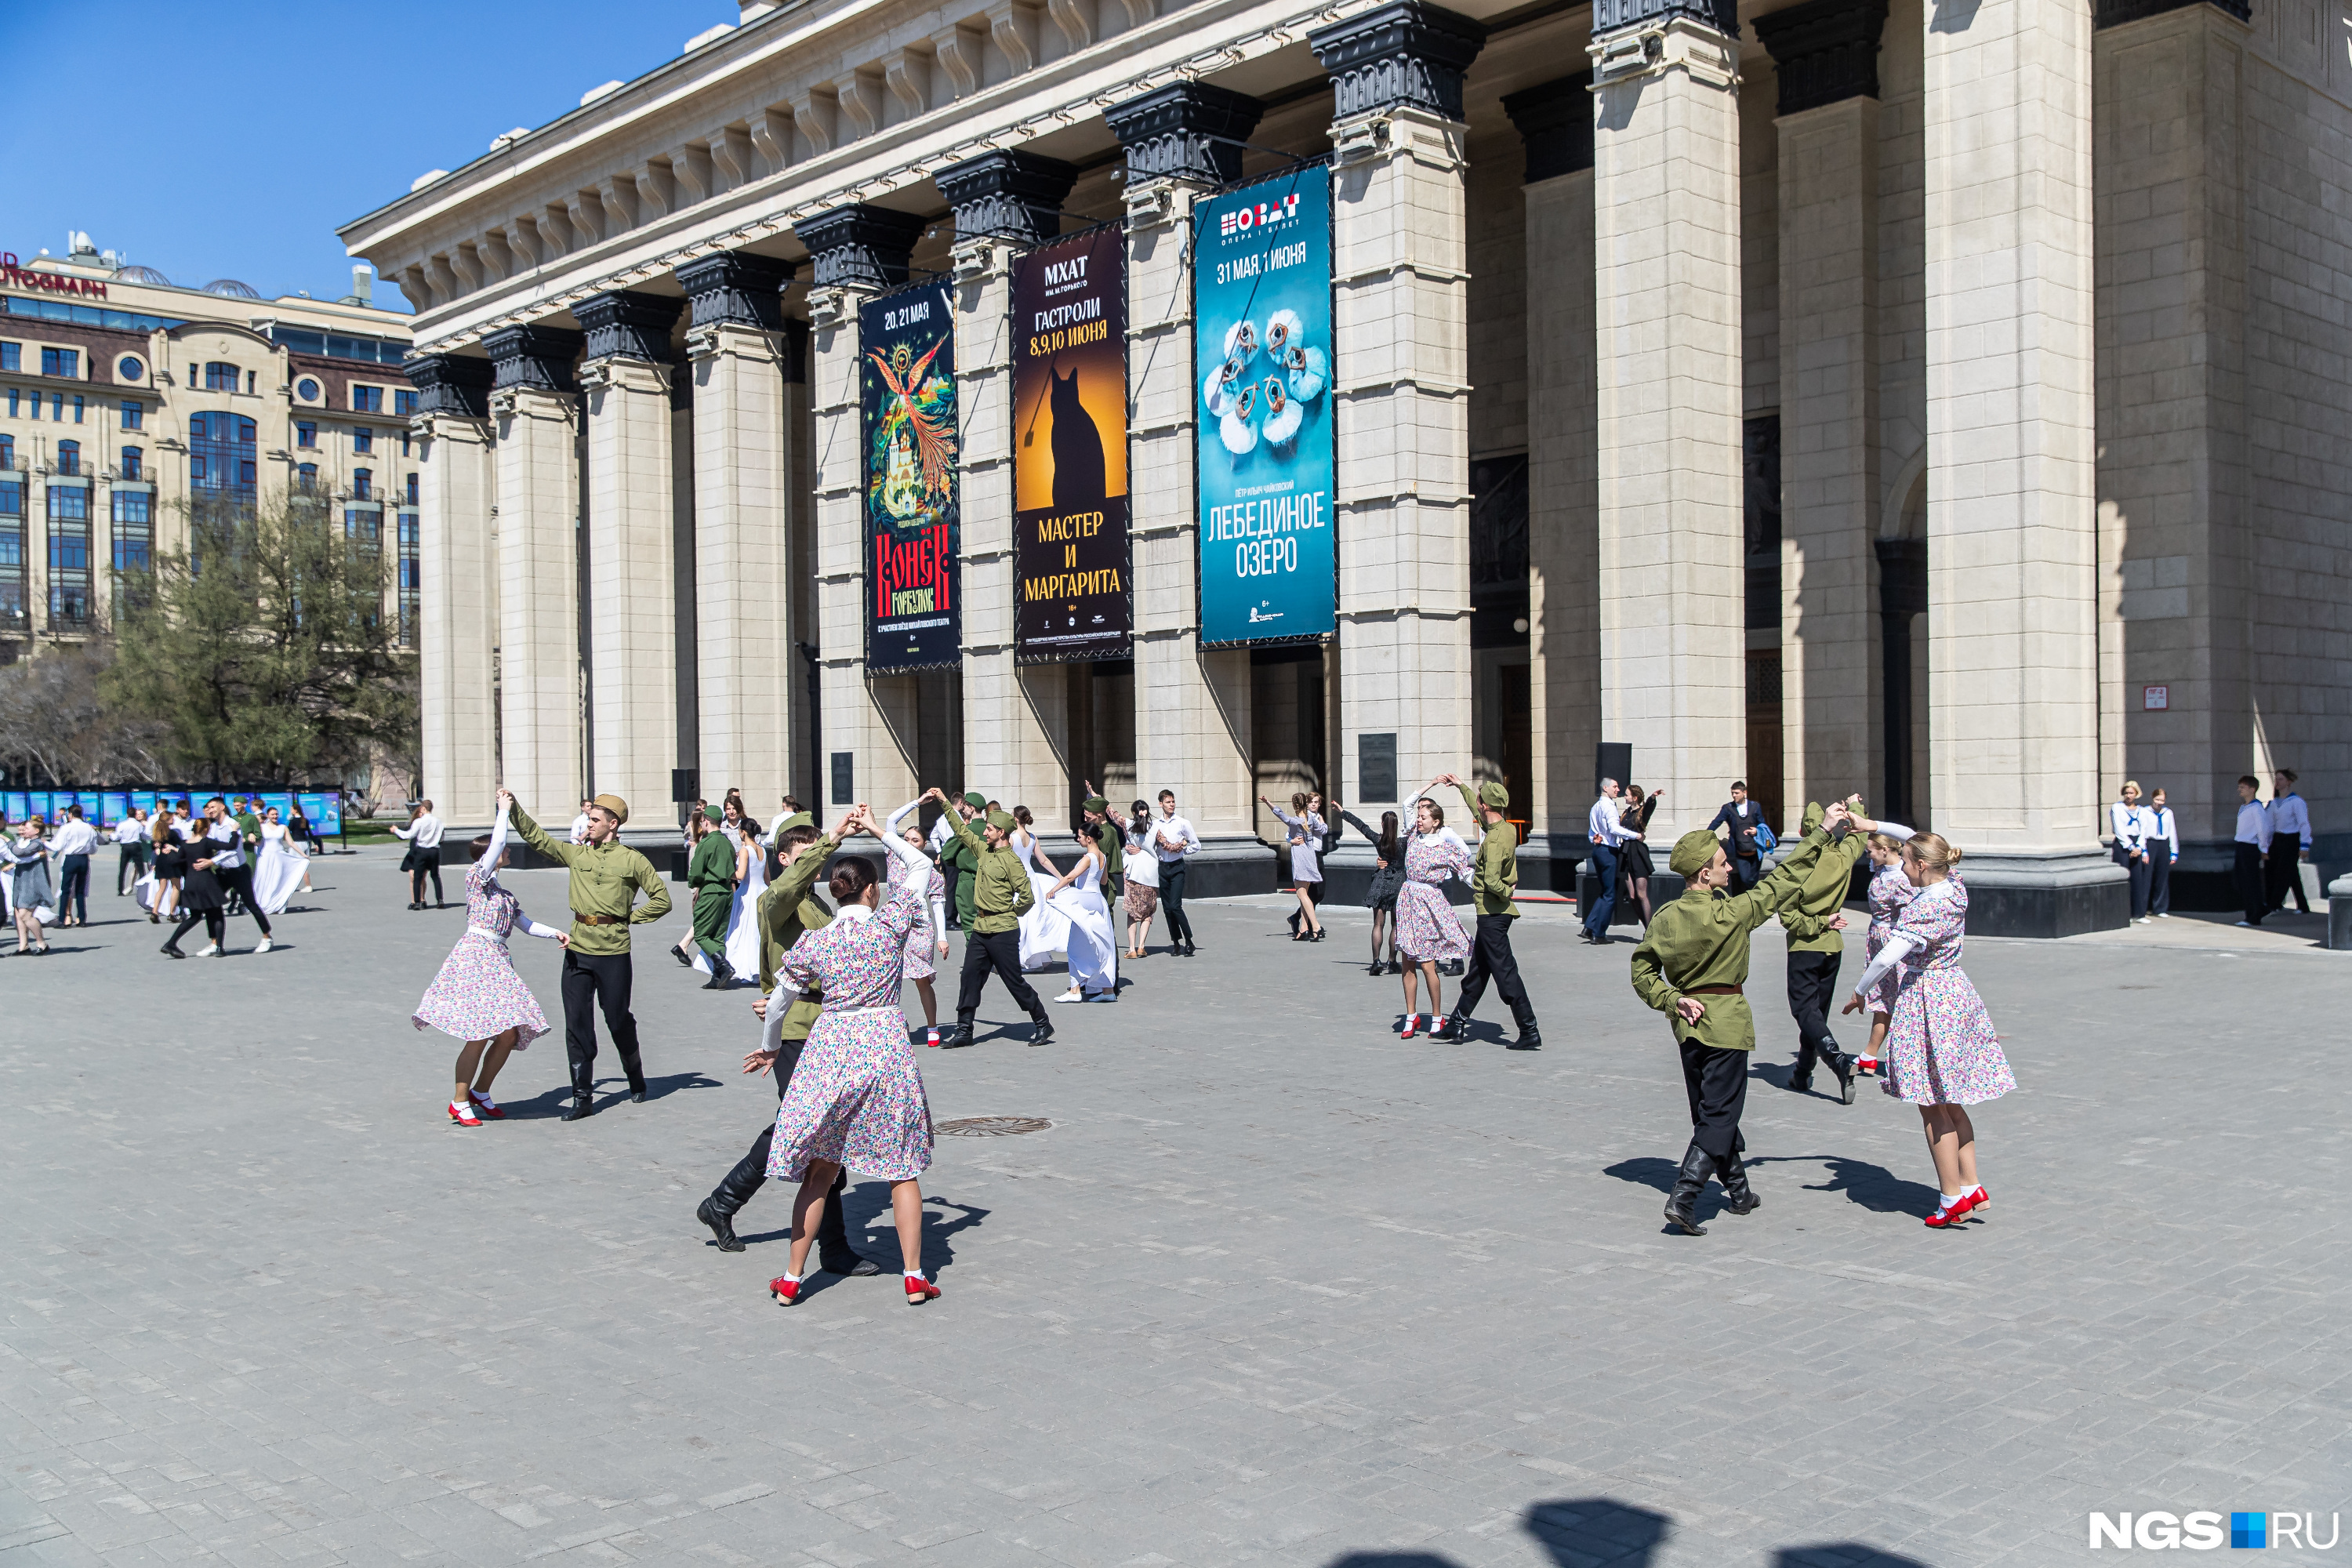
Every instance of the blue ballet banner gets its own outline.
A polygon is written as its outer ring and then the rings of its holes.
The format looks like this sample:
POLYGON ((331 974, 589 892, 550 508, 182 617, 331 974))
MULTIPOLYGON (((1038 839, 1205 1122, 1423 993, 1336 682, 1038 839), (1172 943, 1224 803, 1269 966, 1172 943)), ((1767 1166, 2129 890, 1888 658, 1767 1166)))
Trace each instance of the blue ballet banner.
POLYGON ((1335 632, 1337 586, 1330 175, 1327 166, 1299 167, 1205 201, 1194 206, 1194 307, 1201 640, 1204 645, 1307 640, 1335 632))

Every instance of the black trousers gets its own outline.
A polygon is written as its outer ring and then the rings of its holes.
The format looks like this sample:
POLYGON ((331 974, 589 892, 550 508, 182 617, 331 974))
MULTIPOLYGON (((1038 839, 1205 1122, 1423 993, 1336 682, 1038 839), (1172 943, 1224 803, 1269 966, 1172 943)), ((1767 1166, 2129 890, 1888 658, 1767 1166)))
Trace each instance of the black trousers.
POLYGON ((434 893, 434 901, 437 904, 444 901, 438 847, 412 851, 411 875, 412 879, 412 902, 424 902, 424 891, 427 876, 431 879, 434 893))
POLYGON ((1720 1163, 1743 1145, 1738 1124, 1744 1110, 1750 1051, 1713 1048, 1694 1040, 1685 1040, 1679 1047, 1693 1128, 1693 1141, 1720 1163))
POLYGON ((1799 1051, 1795 1071, 1800 1078, 1811 1074, 1821 1056, 1835 1061, 1843 1056, 1828 1024, 1828 1007, 1833 994, 1843 956, 1843 948, 1837 952, 1790 952, 1787 955, 1787 989, 1790 1009, 1799 1029, 1799 1051))
POLYGON ((205 924, 209 942, 217 947, 226 938, 226 921, 224 910, 215 908, 184 913, 166 945, 176 948, 182 937, 200 921, 205 924))
POLYGON ((1762 862, 1759 855, 1730 857, 1730 864, 1735 888, 1743 892, 1754 887, 1760 879, 1762 872, 1762 862))
POLYGON ((122 896, 130 883, 135 882, 138 877, 143 874, 146 862, 144 845, 121 845, 118 869, 118 897, 122 896))
POLYGON ((1171 942, 1193 943, 1193 933, 1183 910, 1183 896, 1187 867, 1182 861, 1170 862, 1163 860, 1160 868, 1161 910, 1166 918, 1171 942))
POLYGON ((2300 882, 2300 840, 2281 837, 2273 840, 2273 847, 2265 862, 2265 897, 2267 909, 2283 911, 2290 894, 2302 913, 2312 912, 2300 882))
MULTIPOLYGON (((747 1152, 712 1191, 709 1202, 715 1211, 731 1219, 766 1184, 775 1124, 772 1116, 747 1152)), ((816 1244, 820 1266, 834 1272, 845 1272, 859 1259, 848 1238, 840 1202, 847 1185, 845 1168, 836 1173, 818 1230, 816 1244)), ((779 1041, 779 1052, 772 1069, 780 1102, 787 1089, 805 1041, 786 1039, 779 1041)), ((771 997, 771 1005, 790 1005, 791 994, 781 991, 771 997)))
MULTIPOLYGON (((962 929, 960 914, 959 889, 961 879, 968 874, 959 866, 943 866, 945 890, 946 919, 950 929, 958 930, 962 929)), ((771 873, 771 880, 774 880, 774 874, 771 873)))
POLYGON ((87 923, 87 899, 89 879, 89 856, 84 853, 66 855, 60 858, 60 877, 58 897, 58 916, 87 923))
POLYGON ((1471 956, 1459 991, 1454 1015, 1457 1020, 1467 1020, 1481 999, 1490 978, 1522 1032, 1535 1027, 1536 1017, 1517 968, 1511 943, 1513 919, 1509 914, 1480 914, 1476 917, 1475 932, 1471 956))
POLYGON ((2130 900, 2131 916, 2135 921, 2149 912, 2152 880, 2151 862, 2144 856, 2137 859, 2126 858, 2123 863, 2127 872, 2130 900))
POLYGON ((251 865, 247 863, 225 870, 215 868, 215 874, 230 901, 232 913, 241 907, 243 912, 250 914, 265 940, 272 935, 267 915, 260 908, 254 889, 251 865))
POLYGON ((575 1097, 592 1099, 597 1047, 593 1009, 600 1008, 633 1092, 643 1092, 646 1087, 636 1027, 630 1007, 633 981, 632 954, 591 955, 567 950, 562 965, 561 978, 567 1049, 575 1097))
POLYGON ((992 969, 1003 981, 1012 1001, 1034 1019, 1043 1023, 1045 1017, 1040 999, 1021 971, 1019 953, 1019 937, 1017 930, 988 934, 966 931, 957 1014, 960 1020, 969 1018, 978 1008, 986 980, 992 969))
POLYGON ((2232 879, 2243 908, 2245 921, 2259 926, 2267 911, 2263 858, 2258 845, 2240 841, 2234 847, 2232 879))
POLYGON ((2169 845, 2157 844, 2150 847, 2150 870, 2148 909, 2151 913, 2160 915, 2168 914, 2168 882, 2170 863, 2169 845))

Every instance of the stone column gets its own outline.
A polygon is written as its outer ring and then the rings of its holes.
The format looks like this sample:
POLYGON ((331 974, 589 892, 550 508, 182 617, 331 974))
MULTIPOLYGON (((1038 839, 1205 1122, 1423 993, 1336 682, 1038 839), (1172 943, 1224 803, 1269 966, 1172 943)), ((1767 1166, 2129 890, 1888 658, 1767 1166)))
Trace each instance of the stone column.
POLYGON ((936 172, 933 179, 954 210, 958 237, 954 251, 958 403, 961 426, 964 777, 971 784, 1008 803, 1026 802, 1038 816, 1041 828, 1058 825, 1073 787, 1067 669, 1062 663, 1019 666, 1014 657, 1015 564, 1010 274, 1014 256, 1060 233, 1059 205, 1076 180, 1070 165, 1029 154, 995 151, 936 172))
POLYGON ((569 822, 584 787, 583 669, 580 662, 578 410, 572 367, 583 342, 578 332, 532 326, 503 329, 484 340, 495 370, 490 410, 496 424, 501 782, 537 819, 569 822))
POLYGON ((1864 790, 1872 805, 1900 816, 1911 809, 1892 800, 1875 742, 1880 724, 1877 616, 1871 585, 1872 546, 1881 509, 1878 421, 1878 52, 1885 0, 1811 0, 1757 19, 1757 30, 1777 64, 1782 497, 1781 554, 1785 826, 1798 827, 1805 802, 1864 790))
POLYGON ((787 404, 786 386, 805 380, 783 326, 781 292, 793 270, 786 261, 730 251, 690 263, 677 273, 691 305, 687 350, 694 390, 693 484, 698 623, 707 633, 697 639, 698 757, 704 794, 715 799, 728 785, 741 787, 748 806, 763 820, 790 789, 791 741, 803 717, 805 686, 794 641, 789 499, 796 428, 787 404))
POLYGON ((1603 739, 1631 743, 1634 775, 1666 795, 1651 831, 1663 839, 1707 817, 1727 783, 1746 771, 1741 246, 1736 17, 1730 0, 1596 0, 1594 39, 1599 586, 1603 739))
POLYGON ((1471 772, 1467 288, 1464 72, 1486 41, 1482 25, 1419 0, 1397 0, 1308 35, 1334 88, 1334 409, 1339 454, 1339 795, 1361 815, 1399 805, 1441 772, 1471 772), (1395 795, 1368 794, 1361 762, 1365 734, 1393 735, 1395 795))
POLYGON ((590 723, 593 774, 599 791, 620 795, 631 806, 631 828, 656 834, 669 814, 670 772, 678 763, 674 478, 669 379, 673 374, 668 332, 684 307, 680 300, 619 291, 594 296, 573 308, 586 338, 582 376, 587 439, 586 524, 588 622, 591 640, 590 723))
POLYGON ((1924 7, 1924 204, 1928 504, 1929 765, 1937 828, 1968 850, 1972 927, 1997 934, 2056 934, 2122 924, 2127 917, 2123 871, 2101 858, 2096 758, 2091 34, 2088 8, 2045 0, 1979 6, 1948 0, 1924 7))
POLYGON ((1570 892, 1585 850, 1594 757, 1601 735, 1597 545, 1597 418, 1594 342, 1593 103, 1588 78, 1580 74, 1505 97, 1503 104, 1525 141, 1531 648, 1533 795, 1526 804, 1530 836, 1521 849, 1521 886, 1570 892))
POLYGON ((1105 118, 1127 153, 1130 508, 1135 616, 1137 794, 1149 799, 1171 789, 1205 846, 1189 861, 1187 896, 1206 897, 1270 889, 1271 860, 1254 836, 1251 745, 1251 670, 1246 649, 1202 649, 1199 643, 1196 454, 1198 382, 1194 373, 1191 219, 1195 199, 1240 175, 1240 142, 1255 130, 1262 110, 1256 100, 1202 83, 1179 83, 1112 106, 1105 118))
POLYGON ((863 204, 831 209, 797 226, 796 234, 812 254, 814 284, 810 307, 814 434, 813 485, 817 513, 817 561, 821 679, 821 773, 827 798, 811 810, 865 801, 886 812, 909 798, 919 786, 916 678, 910 675, 869 676, 865 669, 866 537, 864 529, 858 305, 865 298, 907 280, 911 250, 925 224, 918 216, 863 204))
POLYGON ((410 358, 405 369, 419 391, 418 414, 412 426, 418 438, 419 494, 418 552, 421 620, 418 645, 424 789, 447 821, 468 825, 493 820, 499 773, 498 693, 499 595, 491 427, 488 414, 492 366, 488 359, 434 354, 410 358))

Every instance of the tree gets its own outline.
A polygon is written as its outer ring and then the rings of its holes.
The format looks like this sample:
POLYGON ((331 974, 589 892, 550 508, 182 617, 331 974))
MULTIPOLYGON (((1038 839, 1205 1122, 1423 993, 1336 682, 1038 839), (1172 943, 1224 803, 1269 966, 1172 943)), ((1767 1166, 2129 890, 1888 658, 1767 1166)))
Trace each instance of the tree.
POLYGON ((116 658, 102 684, 111 706, 161 725, 170 759, 184 771, 259 783, 302 784, 317 773, 339 773, 365 761, 372 748, 414 750, 418 721, 417 688, 383 612, 389 575, 380 536, 352 538, 322 502, 297 494, 250 506, 200 505, 189 510, 191 549, 161 555, 149 580, 118 597, 116 658))
POLYGON ((160 776, 167 734, 163 726, 149 718, 118 711, 102 701, 102 689, 114 653, 106 644, 94 642, 0 668, 0 764, 26 769, 36 784, 75 785, 160 776))

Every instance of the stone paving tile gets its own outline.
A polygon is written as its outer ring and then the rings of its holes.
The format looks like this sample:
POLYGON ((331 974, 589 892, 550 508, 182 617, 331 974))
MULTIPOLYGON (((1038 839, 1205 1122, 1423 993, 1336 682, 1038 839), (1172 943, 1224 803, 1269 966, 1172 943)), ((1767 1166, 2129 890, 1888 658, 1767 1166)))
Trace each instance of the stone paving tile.
MULTIPOLYGON (((690 1209, 773 1110, 772 1089, 733 1071, 753 1029, 742 994, 702 994, 657 957, 677 918, 646 937, 637 997, 656 1097, 562 1125, 559 1039, 518 1056, 501 1084, 511 1119, 477 1132, 448 1127, 436 1097, 451 1048, 405 1020, 463 916, 407 913, 390 856, 323 863, 317 911, 289 916, 279 953, 168 965, 144 921, 101 924, 47 964, 1 967, 0 1110, 14 1199, 0 1215, 0 1568, 33 1563, 1384 1564, 1391 1568, 1568 1563, 1971 1568, 2077 1560, 2089 1509, 2352 1509, 2352 1330, 2346 1327, 2345 1092, 2332 1053, 2352 975, 2299 932, 2243 934, 2182 921, 2099 942, 1969 947, 2024 1088, 1979 1117, 1994 1210, 1958 1237, 1918 1226, 1933 1181, 1908 1109, 1782 1093, 1793 1030, 1772 1001, 1781 949, 1759 935, 1753 986, 1761 1030, 1747 1123, 1762 1210, 1681 1239, 1656 1220, 1685 1115, 1669 1043, 1624 984, 1627 948, 1585 950, 1558 910, 1530 913, 1517 938, 1551 1044, 1538 1056, 1396 1040, 1397 985, 1361 974, 1361 914, 1334 910, 1330 944, 1292 949, 1271 900, 1201 904, 1202 960, 1147 960, 1118 1005, 1057 1009, 1057 1044, 1032 1052, 1017 1030, 923 1062, 937 1116, 1044 1115, 1042 1136, 940 1142, 925 1250, 948 1294, 914 1313, 886 1279, 835 1281, 787 1314, 764 1299, 782 1253, 783 1194, 763 1193, 744 1215, 749 1255, 716 1254, 690 1209)), ((878 1258, 894 1256, 881 1184, 857 1186, 849 1218, 878 1258)), ((517 958, 551 1008, 557 951, 526 942, 517 958)), ((526 900, 560 900, 557 877, 522 874, 526 900)))

